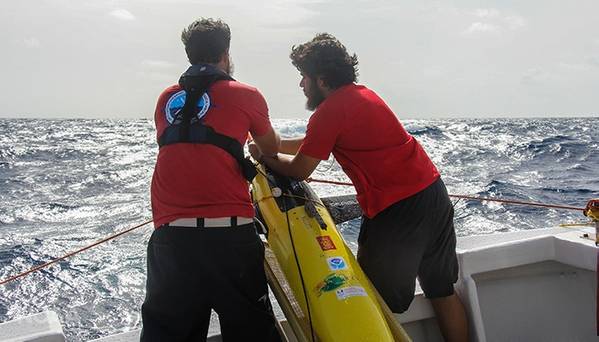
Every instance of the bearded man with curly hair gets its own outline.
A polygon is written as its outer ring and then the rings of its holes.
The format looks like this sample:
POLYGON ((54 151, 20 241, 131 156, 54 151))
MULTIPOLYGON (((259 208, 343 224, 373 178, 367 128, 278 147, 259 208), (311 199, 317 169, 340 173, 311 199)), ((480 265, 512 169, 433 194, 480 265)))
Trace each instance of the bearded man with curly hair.
POLYGON ((327 160, 332 153, 354 185, 363 214, 358 243, 357 260, 392 311, 401 313, 407 310, 414 297, 416 276, 425 294, 431 301, 442 333, 447 341, 468 341, 467 321, 464 308, 453 287, 458 277, 458 265, 455 248, 456 238, 453 223, 453 207, 439 172, 417 140, 406 131, 394 113, 377 94, 365 86, 356 84, 358 60, 356 54, 350 55, 343 44, 330 34, 322 33, 305 43, 292 48, 290 58, 302 77, 299 85, 307 98, 306 108, 314 111, 309 120, 305 136, 301 138, 282 139, 278 155, 263 154, 258 146, 249 146, 254 159, 260 160, 276 172, 301 180, 308 178, 321 160, 327 160))

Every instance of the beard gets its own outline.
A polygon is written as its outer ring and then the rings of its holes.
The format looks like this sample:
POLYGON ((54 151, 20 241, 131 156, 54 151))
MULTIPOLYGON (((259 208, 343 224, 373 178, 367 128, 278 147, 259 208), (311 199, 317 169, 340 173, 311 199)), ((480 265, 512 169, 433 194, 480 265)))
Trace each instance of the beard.
POLYGON ((306 106, 307 109, 312 111, 314 110, 324 101, 325 97, 323 93, 318 86, 316 80, 310 80, 310 86, 308 87, 308 91, 306 94, 307 99, 306 106))

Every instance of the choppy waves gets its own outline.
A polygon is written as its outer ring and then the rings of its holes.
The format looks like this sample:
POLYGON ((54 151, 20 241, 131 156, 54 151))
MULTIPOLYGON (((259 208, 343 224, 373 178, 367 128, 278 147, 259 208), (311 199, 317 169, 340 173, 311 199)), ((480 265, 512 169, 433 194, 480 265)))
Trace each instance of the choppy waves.
MULTIPOLYGON (((149 187, 157 150, 152 122, 148 120, 121 121, 111 120, 0 120, 0 269, 1 280, 101 239, 114 232, 145 221, 150 217, 149 187)), ((599 127, 587 119, 491 119, 487 120, 407 120, 403 124, 423 145, 440 170, 451 193, 568 205, 581 207, 591 198, 599 197, 599 127)), ((0 322, 47 309, 58 311, 69 341, 83 341, 141 326, 139 309, 143 300, 145 276, 145 248, 152 228, 144 227, 117 239, 0 288, 0 322)), ((456 202, 456 228, 459 236, 549 227, 561 223, 584 221, 578 212, 493 203, 461 200, 456 202)), ((347 181, 339 165, 332 160, 320 164, 314 177, 347 181)), ((301 135, 305 130, 305 120, 275 120, 275 127, 285 136, 301 135)), ((315 190, 322 196, 354 193, 352 188, 312 183, 315 190)), ((354 221, 340 225, 340 229, 354 249, 359 222, 354 221)))

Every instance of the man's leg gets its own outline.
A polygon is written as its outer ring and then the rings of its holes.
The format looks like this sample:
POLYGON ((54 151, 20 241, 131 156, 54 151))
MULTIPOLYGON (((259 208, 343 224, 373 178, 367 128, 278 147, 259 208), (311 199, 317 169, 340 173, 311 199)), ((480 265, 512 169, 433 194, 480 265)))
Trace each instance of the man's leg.
POLYGON ((360 230, 358 241, 359 246, 357 257, 359 264, 391 310, 397 314, 407 310, 414 297, 415 281, 419 267, 419 262, 425 249, 428 235, 426 230, 418 229, 418 225, 410 221, 410 215, 397 216, 396 212, 402 209, 401 205, 394 205, 372 219, 364 218, 360 230))
POLYGON ((435 298, 431 298, 431 303, 435 312, 439 326, 445 341, 450 342, 464 342, 468 341, 468 326, 467 319, 464 307, 459 297, 455 293, 447 297, 435 298))
POLYGON ((210 306, 197 295, 204 291, 200 288, 194 286, 191 280, 195 272, 201 272, 193 261, 194 238, 192 228, 181 228, 165 227, 154 231, 148 245, 146 297, 142 307, 142 316, 143 326, 141 336, 141 342, 166 341, 205 341, 208 329, 210 317, 210 306), (181 232, 185 235, 180 238, 181 232))
POLYGON ((456 252, 456 237, 453 222, 454 210, 443 182, 440 180, 431 186, 426 207, 432 212, 428 217, 433 233, 431 243, 420 265, 419 276, 420 283, 425 294, 431 301, 440 329, 446 341, 455 342, 468 342, 468 324, 464 307, 459 297, 455 294, 453 284, 457 281, 459 268, 456 252))
POLYGON ((223 341, 249 341, 280 342, 280 337, 275 324, 275 319, 269 297, 264 267, 264 247, 254 228, 253 223, 247 227, 232 228, 227 231, 214 232, 213 236, 215 244, 219 248, 213 250, 212 272, 214 281, 213 286, 218 290, 213 292, 214 296, 215 310, 219 316, 223 341))

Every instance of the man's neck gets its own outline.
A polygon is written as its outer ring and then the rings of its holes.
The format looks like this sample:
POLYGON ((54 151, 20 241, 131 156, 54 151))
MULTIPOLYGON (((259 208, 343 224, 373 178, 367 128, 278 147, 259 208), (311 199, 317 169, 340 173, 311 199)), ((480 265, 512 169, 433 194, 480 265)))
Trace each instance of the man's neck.
POLYGON ((227 74, 228 74, 227 69, 228 69, 226 63, 221 61, 222 62, 220 62, 216 64, 209 64, 211 65, 223 72, 227 74))
POLYGON ((354 83, 349 83, 340 86, 336 88, 334 88, 322 87, 321 89, 324 97, 326 98, 328 97, 339 89, 348 85, 352 84, 354 83))
POLYGON ((201 63, 192 64, 192 66, 202 65, 206 65, 217 69, 222 72, 227 73, 226 71, 227 69, 227 64, 223 62, 215 63, 211 63, 199 62, 201 63))

